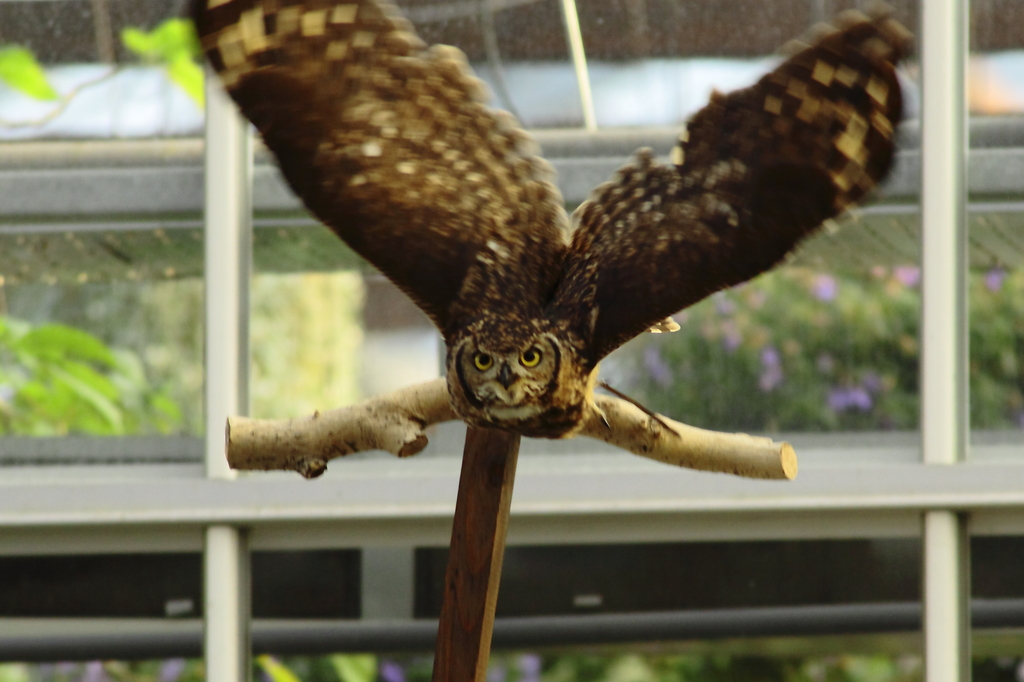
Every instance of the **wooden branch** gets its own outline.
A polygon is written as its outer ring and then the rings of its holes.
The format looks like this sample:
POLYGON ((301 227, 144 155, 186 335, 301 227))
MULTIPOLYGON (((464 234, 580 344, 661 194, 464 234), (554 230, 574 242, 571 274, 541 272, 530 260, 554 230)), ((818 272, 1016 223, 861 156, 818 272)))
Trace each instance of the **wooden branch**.
POLYGON ((229 417, 226 429, 226 454, 230 467, 242 470, 294 470, 310 479, 325 472, 328 460, 362 451, 383 450, 400 457, 415 455, 424 449, 428 442, 424 429, 428 426, 457 418, 449 403, 446 384, 443 378, 365 400, 357 404, 324 412, 315 412, 312 416, 282 420, 269 420, 229 417))
POLYGON ((519 435, 492 429, 468 427, 444 585, 444 599, 440 615, 432 678, 432 682, 485 682, 516 466, 520 440, 519 435))
POLYGON ((660 415, 655 419, 629 402, 611 396, 597 395, 595 401, 608 420, 607 427, 597 415, 592 415, 582 431, 583 435, 595 438, 645 457, 676 466, 706 471, 732 474, 750 478, 791 480, 797 476, 797 458, 792 446, 785 442, 779 443, 765 437, 756 437, 740 433, 726 433, 702 429, 686 425, 660 415))
MULTIPOLYGON (((295 470, 310 479, 325 472, 327 460, 361 451, 380 449, 402 457, 415 455, 427 446, 426 426, 457 418, 449 403, 445 380, 441 378, 366 400, 355 405, 317 413, 311 416, 284 420, 266 420, 232 417, 227 422, 226 453, 230 467, 242 470, 295 470)), ((607 417, 608 426, 595 414, 585 424, 580 434, 601 440, 639 455, 677 466, 763 479, 793 479, 797 473, 796 454, 789 444, 743 434, 732 434, 705 430, 685 425, 662 416, 656 420, 628 402, 611 396, 598 395, 595 402, 607 417)))

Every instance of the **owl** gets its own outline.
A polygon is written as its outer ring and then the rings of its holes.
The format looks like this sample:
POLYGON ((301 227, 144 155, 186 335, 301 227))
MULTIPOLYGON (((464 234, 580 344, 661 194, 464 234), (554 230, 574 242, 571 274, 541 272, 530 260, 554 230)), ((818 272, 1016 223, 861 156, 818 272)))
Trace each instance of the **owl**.
POLYGON ((894 132, 903 104, 894 65, 910 50, 910 34, 884 11, 843 14, 753 86, 726 95, 718 94, 688 122, 666 165, 643 149, 609 182, 599 187, 569 218, 549 167, 512 115, 488 108, 486 87, 471 75, 463 54, 450 46, 426 47, 394 7, 379 0, 197 0, 192 10, 202 46, 231 97, 261 134, 291 188, 315 216, 405 292, 431 319, 445 339, 447 382, 453 409, 466 423, 538 437, 572 437, 597 410, 593 397, 600 359, 645 330, 669 331, 677 327, 669 316, 716 291, 743 282, 773 267, 824 221, 843 212, 875 187, 892 166, 894 132))

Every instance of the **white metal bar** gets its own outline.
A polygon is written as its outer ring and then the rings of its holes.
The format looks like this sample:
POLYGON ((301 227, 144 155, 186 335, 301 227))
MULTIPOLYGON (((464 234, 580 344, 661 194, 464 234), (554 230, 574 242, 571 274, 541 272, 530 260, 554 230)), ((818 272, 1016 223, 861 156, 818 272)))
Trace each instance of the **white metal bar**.
POLYGON ((584 120, 584 126, 587 131, 597 131, 596 117, 589 74, 575 0, 562 0, 562 7, 570 49, 578 85, 584 120))
POLYGON ((968 524, 964 515, 949 511, 930 511, 925 513, 923 525, 924 561, 923 581, 924 605, 923 619, 926 661, 925 682, 967 682, 971 679, 970 658, 970 602, 968 598, 970 585, 968 524))
MULTIPOLYGON (((875 464, 855 461, 827 466, 804 466, 794 482, 766 482, 683 470, 623 453, 588 455, 528 453, 518 473, 513 515, 560 518, 577 514, 628 519, 637 514, 692 514, 713 513, 760 514, 905 510, 919 513, 929 509, 972 510, 1001 510, 1013 514, 1024 514, 1024 465, 1020 462, 969 462, 952 467, 917 464, 875 464)), ((393 520, 414 525, 415 519, 442 519, 453 512, 459 458, 421 456, 400 461, 383 453, 380 460, 373 458, 332 462, 326 474, 312 484, 294 473, 259 473, 231 483, 202 479, 198 472, 176 467, 146 467, 146 475, 132 475, 133 465, 112 469, 103 479, 62 477, 49 481, 0 481, 0 529, 57 526, 108 526, 112 524, 259 525, 285 522, 393 520)), ((402 544, 382 538, 380 544, 402 544)))
MULTIPOLYGON (((205 351, 205 457, 207 478, 226 481, 235 478, 224 457, 224 426, 229 415, 248 412, 248 296, 251 267, 251 209, 252 153, 248 126, 220 86, 216 76, 208 72, 205 150, 205 351)), ((249 556, 243 531, 230 525, 214 525, 206 528, 204 557, 205 657, 207 678, 221 682, 245 682, 250 678, 249 603, 249 556)))
MULTIPOLYGON (((966 188, 967 120, 965 89, 967 31, 969 27, 967 0, 922 0, 922 258, 923 274, 921 400, 922 453, 925 464, 953 465, 966 459, 969 427, 966 282, 967 260, 966 188)), ((970 680, 969 563, 969 539, 965 516, 944 509, 925 512, 923 523, 924 627, 927 682, 966 682, 970 680)))
POLYGON ((252 154, 248 127, 213 75, 209 73, 207 93, 205 204, 205 288, 206 328, 205 332, 206 462, 207 475, 212 478, 229 479, 235 477, 224 456, 224 428, 228 416, 247 413, 248 354, 248 294, 251 265, 251 206, 252 154))
POLYGON ((249 555, 245 531, 232 526, 212 526, 207 528, 204 558, 204 654, 207 680, 222 682, 247 682, 250 678, 251 641, 250 634, 250 594, 249 555))
POLYGON ((927 0, 923 3, 922 72, 923 79, 922 172, 922 263, 923 267, 922 354, 922 440, 924 462, 938 464, 953 464, 965 458, 967 444, 967 395, 966 196, 965 165, 966 151, 965 44, 968 19, 965 0, 927 0))

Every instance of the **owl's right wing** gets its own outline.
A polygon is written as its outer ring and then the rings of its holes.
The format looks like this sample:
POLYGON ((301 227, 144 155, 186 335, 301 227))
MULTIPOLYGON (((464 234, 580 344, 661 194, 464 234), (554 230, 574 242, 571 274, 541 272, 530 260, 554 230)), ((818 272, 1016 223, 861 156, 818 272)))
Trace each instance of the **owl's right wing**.
POLYGON ((383 0, 194 0, 193 15, 203 49, 229 92, 275 154, 285 179, 314 215, 399 286, 445 332, 458 323, 458 318, 485 304, 482 281, 496 278, 513 284, 509 298, 538 303, 551 295, 567 245, 568 218, 547 164, 535 156, 534 144, 511 117, 485 107, 486 87, 470 74, 461 51, 443 47, 425 49, 408 22, 383 0))
POLYGON ((894 131, 902 112, 901 93, 894 66, 909 50, 910 34, 882 11, 871 18, 853 13, 839 16, 841 28, 827 27, 819 38, 747 89, 712 97, 712 102, 692 118, 669 166, 657 163, 648 152, 620 171, 617 179, 598 188, 573 216, 578 224, 567 259, 566 273, 552 304, 553 314, 570 320, 587 346, 593 365, 614 348, 674 313, 716 291, 743 282, 773 267, 824 221, 843 212, 876 186, 892 165, 894 131))

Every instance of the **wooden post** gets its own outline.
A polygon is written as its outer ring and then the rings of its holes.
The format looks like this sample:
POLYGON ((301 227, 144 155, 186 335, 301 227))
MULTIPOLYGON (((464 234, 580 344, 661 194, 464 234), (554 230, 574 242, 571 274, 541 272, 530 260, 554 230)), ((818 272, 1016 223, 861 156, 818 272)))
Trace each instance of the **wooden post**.
POLYGON ((519 435, 492 429, 468 427, 455 512, 435 654, 432 682, 485 682, 513 486, 520 439, 519 435))

